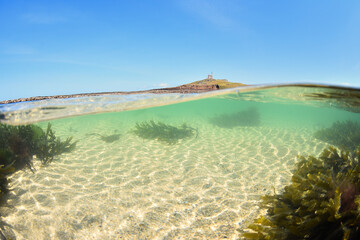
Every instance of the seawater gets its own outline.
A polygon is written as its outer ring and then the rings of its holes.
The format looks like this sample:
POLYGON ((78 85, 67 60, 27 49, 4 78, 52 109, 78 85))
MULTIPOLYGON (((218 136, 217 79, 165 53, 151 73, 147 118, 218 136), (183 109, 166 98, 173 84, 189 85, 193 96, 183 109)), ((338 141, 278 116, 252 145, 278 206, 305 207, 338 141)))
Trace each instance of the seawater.
POLYGON ((49 166, 42 167, 34 155, 35 174, 27 169, 16 172, 10 176, 11 191, 6 204, 1 207, 1 229, 6 236, 15 239, 234 239, 241 238, 241 231, 254 219, 265 212, 259 207, 261 196, 281 192, 289 183, 300 154, 317 156, 330 144, 313 137, 316 131, 329 127, 336 121, 353 121, 360 124, 358 89, 298 86, 272 86, 255 88, 229 90, 218 94, 205 94, 193 95, 188 99, 158 95, 148 107, 147 96, 123 101, 122 97, 86 99, 73 103, 51 101, 37 102, 35 107, 30 107, 25 103, 2 105, 0 109, 4 123, 17 125, 32 123, 45 129, 49 121, 58 137, 62 139, 72 136, 77 145, 74 151, 57 156, 49 166), (185 124, 195 130, 194 135, 171 144, 152 139, 144 139, 133 133, 137 123, 148 123, 152 121, 178 127, 185 124), (225 124, 232 117, 246 119, 238 125, 225 124), (106 141, 104 137, 117 134, 118 138, 106 141), (251 112, 256 114, 247 119, 251 112))

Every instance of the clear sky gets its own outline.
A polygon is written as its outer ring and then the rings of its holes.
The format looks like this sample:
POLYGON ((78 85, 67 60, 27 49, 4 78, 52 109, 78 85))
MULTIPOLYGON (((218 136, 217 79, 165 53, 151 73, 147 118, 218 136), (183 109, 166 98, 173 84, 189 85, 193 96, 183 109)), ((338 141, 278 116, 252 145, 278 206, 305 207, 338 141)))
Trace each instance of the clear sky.
POLYGON ((209 73, 213 72, 215 78, 225 78, 231 81, 249 84, 305 82, 347 85, 360 87, 360 0, 169 0, 102 0, 36 1, 0 0, 0 100, 37 96, 106 91, 120 91, 139 90, 178 85, 206 78, 209 73))

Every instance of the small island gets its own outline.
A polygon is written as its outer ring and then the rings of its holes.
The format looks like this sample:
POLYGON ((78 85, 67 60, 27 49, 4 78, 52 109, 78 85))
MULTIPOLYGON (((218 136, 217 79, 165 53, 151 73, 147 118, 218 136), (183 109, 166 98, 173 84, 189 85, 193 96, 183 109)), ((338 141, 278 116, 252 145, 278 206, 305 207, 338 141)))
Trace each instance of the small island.
POLYGON ((39 96, 27 98, 23 98, 3 101, 0 101, 0 104, 16 103, 18 102, 35 101, 49 99, 61 99, 72 98, 93 96, 108 95, 117 95, 140 94, 152 93, 155 94, 178 93, 186 94, 187 93, 199 93, 211 91, 215 91, 221 89, 232 88, 236 87, 247 86, 248 85, 242 83, 230 82, 225 79, 214 79, 212 74, 208 74, 208 78, 175 87, 164 88, 147 90, 139 91, 134 91, 122 92, 118 91, 110 92, 86 93, 74 94, 66 95, 44 96, 39 96))
POLYGON ((226 79, 214 79, 212 74, 208 75, 208 78, 201 80, 197 81, 187 84, 179 86, 179 88, 198 89, 202 88, 205 89, 213 90, 222 89, 232 88, 236 87, 247 86, 247 85, 242 83, 230 82, 226 79))

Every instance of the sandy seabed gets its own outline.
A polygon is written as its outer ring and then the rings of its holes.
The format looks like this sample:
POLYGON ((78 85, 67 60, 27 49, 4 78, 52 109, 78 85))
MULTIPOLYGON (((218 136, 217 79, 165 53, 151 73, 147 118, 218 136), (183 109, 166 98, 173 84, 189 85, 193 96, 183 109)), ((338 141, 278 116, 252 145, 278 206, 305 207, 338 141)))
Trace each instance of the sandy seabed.
MULTIPOLYGON (((240 231, 260 213, 258 205, 262 195, 281 191, 284 186, 289 184, 298 154, 307 155, 318 155, 326 145, 313 138, 314 129, 290 129, 263 127, 240 127, 232 129, 219 128, 209 124, 197 125, 199 136, 179 141, 176 145, 167 145, 156 141, 144 140, 128 132, 122 132, 119 140, 109 143, 102 141, 98 135, 91 133, 115 133, 109 126, 99 126, 88 132, 74 132, 75 139, 79 141, 74 152, 62 155, 47 167, 36 166, 37 171, 33 174, 28 170, 18 172, 11 177, 11 186, 12 190, 7 206, 3 208, 4 233, 14 239, 225 239, 236 239, 241 237, 240 231)), ((65 130, 56 132, 65 134, 65 130)))

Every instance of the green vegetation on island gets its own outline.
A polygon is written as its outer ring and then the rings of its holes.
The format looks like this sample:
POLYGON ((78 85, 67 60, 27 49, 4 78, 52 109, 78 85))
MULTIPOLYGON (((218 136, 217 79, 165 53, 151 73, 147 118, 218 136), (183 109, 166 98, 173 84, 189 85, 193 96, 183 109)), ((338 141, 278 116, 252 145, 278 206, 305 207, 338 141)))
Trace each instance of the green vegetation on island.
POLYGON ((209 79, 209 78, 207 79, 200 80, 198 81, 192 82, 188 84, 183 85, 183 86, 192 85, 204 86, 205 85, 218 85, 219 87, 219 89, 233 88, 235 87, 246 86, 246 84, 239 83, 233 82, 229 82, 228 80, 224 79, 209 79))
POLYGON ((198 131, 184 123, 179 127, 177 127, 160 122, 155 122, 152 120, 147 122, 136 123, 135 128, 131 132, 144 139, 157 140, 163 143, 170 144, 168 145, 175 144, 181 139, 192 137, 198 131))

